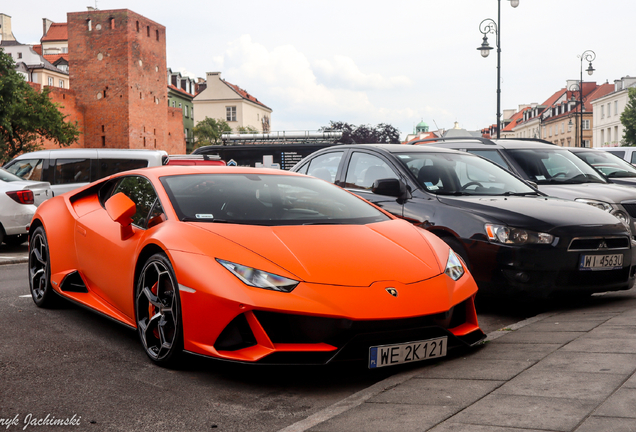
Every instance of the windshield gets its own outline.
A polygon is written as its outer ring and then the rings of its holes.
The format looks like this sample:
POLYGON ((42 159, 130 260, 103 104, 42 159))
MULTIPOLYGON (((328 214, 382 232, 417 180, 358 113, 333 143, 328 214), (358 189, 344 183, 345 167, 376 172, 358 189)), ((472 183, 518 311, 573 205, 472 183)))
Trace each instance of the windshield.
POLYGON ((7 182, 20 181, 24 180, 23 179, 9 172, 4 169, 0 168, 0 180, 7 182))
POLYGON ((415 152, 411 153, 400 153, 396 156, 418 180, 419 184, 427 191, 439 195, 529 195, 538 194, 535 190, 522 181, 492 162, 467 153, 432 153, 415 152))
POLYGON ((161 181, 169 196, 178 217, 183 221, 230 223, 277 226, 282 225, 327 224, 364 224, 389 220, 388 216, 364 201, 336 186, 316 178, 286 175, 236 174, 193 174, 163 177, 161 181))
POLYGON ((575 155, 586 162, 604 175, 609 178, 617 178, 636 177, 636 168, 632 165, 621 158, 611 153, 603 151, 583 151, 574 153, 575 155))
POLYGON ((596 170, 567 150, 556 148, 554 149, 508 149, 507 154, 511 156, 531 180, 535 182, 539 185, 556 184, 606 183, 606 181, 596 170))

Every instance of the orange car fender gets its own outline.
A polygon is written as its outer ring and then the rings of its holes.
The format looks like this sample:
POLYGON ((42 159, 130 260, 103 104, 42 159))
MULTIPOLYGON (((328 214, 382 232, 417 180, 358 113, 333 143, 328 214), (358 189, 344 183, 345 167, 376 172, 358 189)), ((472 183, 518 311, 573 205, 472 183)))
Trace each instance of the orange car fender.
POLYGON ((51 274, 54 289, 59 290, 59 285, 65 275, 70 271, 77 269, 77 258, 74 246, 75 228, 75 221, 73 217, 69 212, 69 204, 63 195, 49 199, 39 206, 31 223, 30 234, 40 225, 44 227, 46 234, 49 247, 49 251, 51 274))

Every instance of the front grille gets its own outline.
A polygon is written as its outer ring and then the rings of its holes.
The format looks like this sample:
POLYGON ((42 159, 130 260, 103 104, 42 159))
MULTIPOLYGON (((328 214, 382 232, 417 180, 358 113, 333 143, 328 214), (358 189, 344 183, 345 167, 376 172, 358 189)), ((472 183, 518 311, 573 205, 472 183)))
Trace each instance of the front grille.
POLYGON ((636 203, 621 203, 621 204, 632 218, 636 218, 636 203))
POLYGON ((629 248, 630 242, 629 237, 591 237, 587 238, 576 238, 571 241, 567 251, 595 251, 600 250, 623 249, 629 248))

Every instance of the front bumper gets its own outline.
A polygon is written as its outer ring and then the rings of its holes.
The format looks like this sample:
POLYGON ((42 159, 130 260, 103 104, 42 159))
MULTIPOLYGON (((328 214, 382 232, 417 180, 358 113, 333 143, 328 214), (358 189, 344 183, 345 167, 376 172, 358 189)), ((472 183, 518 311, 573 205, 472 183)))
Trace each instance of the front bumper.
POLYGON ((633 248, 636 244, 627 237, 622 237, 621 246, 601 249, 587 246, 586 243, 599 244, 603 238, 616 238, 616 236, 590 236, 576 239, 579 243, 574 242, 572 238, 561 238, 557 246, 546 245, 510 246, 481 241, 473 241, 469 250, 473 252, 470 257, 473 261, 473 275, 482 293, 490 295, 516 296, 523 295, 542 298, 564 294, 589 294, 597 292, 628 290, 634 285, 636 268, 636 255, 633 248), (591 271, 580 269, 581 255, 604 255, 606 254, 623 254, 623 264, 620 269, 591 271))

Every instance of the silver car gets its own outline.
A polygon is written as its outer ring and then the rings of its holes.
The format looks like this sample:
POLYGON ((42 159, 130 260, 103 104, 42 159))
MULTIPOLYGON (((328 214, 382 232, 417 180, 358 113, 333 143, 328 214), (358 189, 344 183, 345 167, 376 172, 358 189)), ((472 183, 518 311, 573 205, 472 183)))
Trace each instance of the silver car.
POLYGON ((4 243, 10 246, 15 246, 24 243, 27 239, 27 227, 30 223, 37 206, 47 199, 53 196, 49 182, 26 181, 0 168, 0 243, 4 243))

